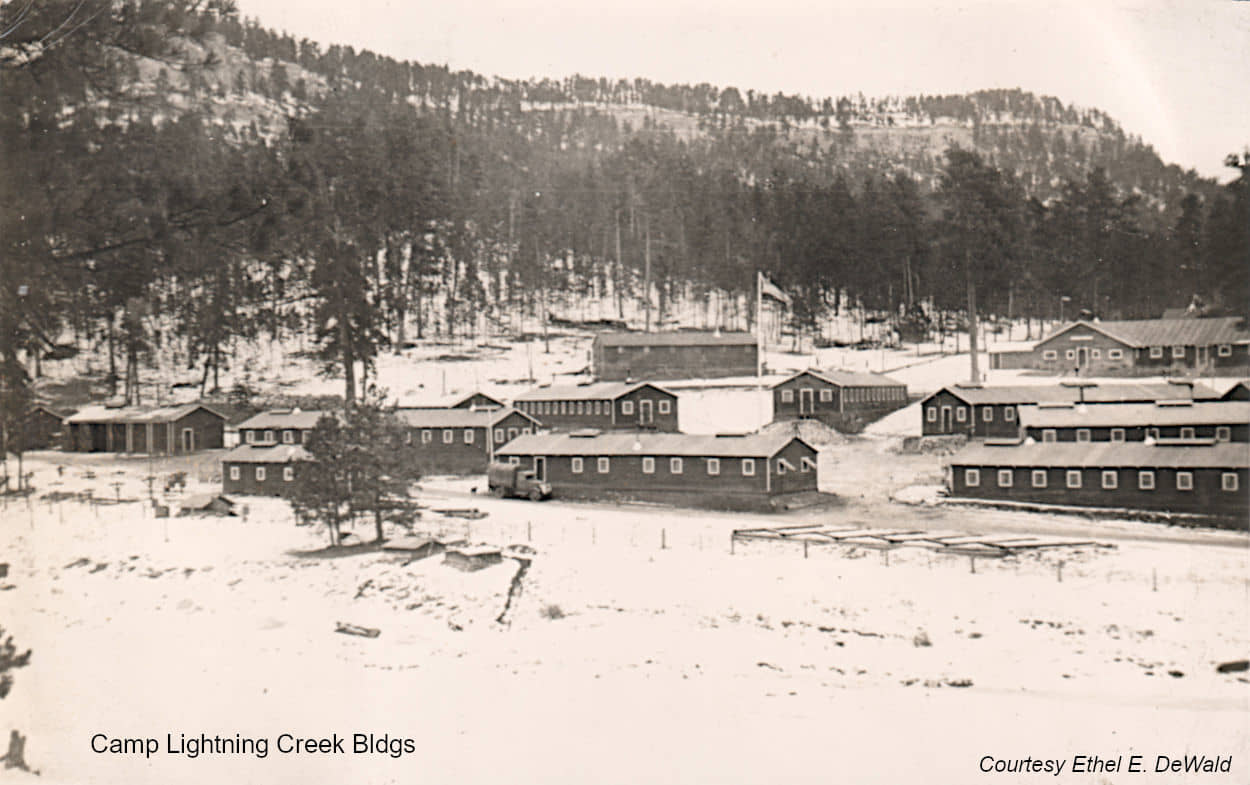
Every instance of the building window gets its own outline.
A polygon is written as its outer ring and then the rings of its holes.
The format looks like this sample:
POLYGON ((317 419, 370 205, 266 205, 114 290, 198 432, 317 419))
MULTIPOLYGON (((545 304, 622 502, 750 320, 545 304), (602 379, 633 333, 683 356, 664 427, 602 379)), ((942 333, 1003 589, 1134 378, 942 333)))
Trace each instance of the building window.
POLYGON ((1231 440, 1231 428, 1228 426, 1218 426, 1216 429, 1216 440, 1220 442, 1227 442, 1231 440))
POLYGON ((474 444, 474 430, 470 428, 464 430, 463 439, 465 444, 474 444))
POLYGON ((1180 430, 1180 437, 1183 439, 1195 439, 1195 429, 1192 427, 1182 427, 1180 430))
POLYGON ((966 409, 962 406, 956 407, 956 420, 959 422, 966 422, 966 409))
POLYGON ((1045 443, 1052 443, 1057 441, 1057 431, 1054 429, 1044 429, 1042 433, 1042 441, 1045 443))
POLYGON ((627 416, 633 415, 634 411, 634 401, 626 400, 621 402, 621 414, 627 416))
POLYGON ((603 474, 609 473, 610 469, 610 459, 607 457, 599 457, 597 460, 597 472, 603 474))
POLYGON ((293 467, 287 466, 283 468, 283 480, 286 482, 292 482, 294 479, 294 472, 293 467))
POLYGON ((1108 358, 1112 360, 1119 360, 1123 358, 1123 351, 1117 348, 1113 348, 1108 350, 1108 358))
POLYGON ((508 440, 515 438, 518 434, 518 429, 515 427, 509 427, 507 430, 507 436, 508 440))
POLYGON ((245 439, 246 443, 251 444, 255 443, 255 430, 249 429, 245 431, 245 439))
POLYGON ((1075 350, 1071 349, 1067 349, 1065 352, 1065 358, 1069 360, 1075 359, 1075 350))
POLYGON ((816 468, 816 463, 812 458, 804 456, 801 460, 800 465, 800 472, 810 472, 816 468))
POLYGON ((983 406, 982 410, 984 422, 993 422, 993 410, 992 406, 983 406))
POLYGON ((1043 350, 1043 360, 1057 360, 1057 350, 1043 350))
POLYGON ((791 389, 783 389, 781 392, 781 401, 784 403, 793 403, 794 399, 794 391, 791 389))
POLYGON ((645 474, 655 474, 655 461, 654 457, 642 457, 642 472, 645 474))
POLYGON ((819 397, 821 402, 830 403, 833 399, 833 393, 832 389, 825 388, 819 391, 819 397))
POLYGON ((970 468, 965 470, 964 480, 967 487, 978 487, 980 482, 980 473, 979 469, 970 468))
POLYGON ((1217 353, 1219 357, 1230 357, 1232 354, 1232 346, 1227 344, 1223 344, 1218 346, 1217 353))
POLYGON ((659 414, 664 415, 671 413, 671 401, 667 399, 659 399, 657 406, 659 414))
POLYGON ((1192 472, 1186 471, 1178 471, 1176 475, 1176 484, 1177 490, 1189 491, 1193 489, 1193 477, 1192 472))
POLYGON ((997 473, 998 487, 1009 488, 1013 486, 1013 471, 1010 469, 1000 469, 997 473))
POLYGON ((1076 442, 1091 442, 1091 433, 1089 429, 1083 428, 1076 429, 1076 442))
POLYGON ((1221 487, 1223 491, 1232 492, 1236 492, 1239 488, 1239 479, 1237 474, 1233 472, 1224 472, 1221 476, 1221 487))
POLYGON ((1155 487, 1155 473, 1151 470, 1141 470, 1138 474, 1138 486, 1140 490, 1153 490, 1155 487))
POLYGON ((936 422, 937 418, 937 407, 931 406, 926 408, 926 421, 931 423, 936 422))
POLYGON ((717 458, 709 458, 707 461, 707 473, 710 475, 719 475, 720 471, 720 460, 717 458))
POLYGON ((1160 435, 1159 429, 1156 427, 1146 427, 1146 438, 1148 438, 1157 440, 1160 435))
POLYGON ((495 428, 494 433, 495 443, 503 443, 505 439, 505 433, 503 428, 495 428))
POLYGON ((527 426, 526 426, 521 429, 521 433, 527 435, 531 433, 531 427, 527 426))
POLYGON ((1014 408, 1010 406, 1004 407, 1004 417, 1005 421, 1010 422, 1014 422, 1016 418, 1016 413, 1014 408))
POLYGON ((520 465, 520 456, 514 456, 509 456, 509 461, 508 461, 510 465, 520 465))
POLYGON ((1031 473, 1031 483, 1033 488, 1047 488, 1047 470, 1033 470, 1031 473))
POLYGON ((1114 470, 1104 470, 1101 474, 1101 484, 1103 489, 1110 490, 1114 490, 1118 488, 1118 472, 1114 470))
POLYGON ((1125 429, 1121 428, 1112 428, 1110 432, 1110 441, 1115 442, 1124 442, 1126 439, 1125 429))
POLYGON ((451 429, 443 429, 442 436, 442 440, 444 444, 452 444, 454 441, 454 431, 451 429))
POLYGON ((1070 489, 1080 489, 1082 486, 1082 474, 1080 470, 1068 470, 1066 473, 1066 487, 1070 489))
POLYGON ((413 442, 413 432, 410 430, 406 430, 404 438, 404 443, 407 445, 411 445, 413 442))
POLYGON ((275 431, 271 430, 266 430, 264 433, 264 442, 268 444, 272 444, 276 443, 275 431))
POLYGON ((670 474, 683 474, 683 459, 678 457, 670 458, 670 474))
POLYGON ((755 476, 755 463, 754 459, 744 458, 741 463, 742 476, 755 476))
POLYGON ((1091 359, 1101 359, 1101 352, 1099 348, 1091 348, 1091 359))
POLYGON ((581 457, 571 457, 571 472, 574 474, 579 474, 583 473, 584 467, 584 459, 581 457))
POLYGON ((229 476, 232 481, 238 481, 240 478, 240 468, 236 465, 232 465, 229 470, 229 476))
POLYGON ((427 429, 422 431, 421 437, 421 441, 424 445, 432 442, 432 431, 427 429))
POLYGON ((1149 349, 1149 357, 1153 359, 1159 359, 1163 357, 1163 347, 1159 346, 1151 346, 1149 349))
POLYGON ((266 468, 262 466, 257 466, 255 469, 255 480, 258 482, 264 482, 266 478, 266 468))
POLYGON ((1171 354, 1173 359, 1185 359, 1185 346, 1173 346, 1171 354))
POLYGON ((294 444, 294 432, 288 429, 283 431, 283 444, 294 444))

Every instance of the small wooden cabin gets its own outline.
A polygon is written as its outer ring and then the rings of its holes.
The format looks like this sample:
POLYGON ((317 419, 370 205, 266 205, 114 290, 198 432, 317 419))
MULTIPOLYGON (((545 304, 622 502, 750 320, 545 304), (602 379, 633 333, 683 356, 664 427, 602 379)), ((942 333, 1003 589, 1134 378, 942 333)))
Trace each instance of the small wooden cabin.
POLYGON ((670 432, 678 430, 678 398, 676 394, 652 383, 601 382, 569 386, 540 387, 517 396, 513 403, 516 408, 541 421, 546 428, 553 430, 572 430, 588 428, 603 430, 628 429, 643 429, 670 432))
POLYGON ((809 369, 797 373, 773 386, 774 421, 797 419, 816 419, 841 430, 858 431, 865 424, 908 404, 907 386, 884 375, 838 370, 809 369))
MULTIPOLYGON (((64 422, 67 415, 44 404, 34 404, 28 411, 19 435, 22 450, 35 450, 50 449, 62 446, 65 427, 64 422)), ((11 442, 15 435, 10 433, 11 442)))
POLYGON ((646 379, 720 378, 738 376, 753 376, 758 373, 759 351, 757 337, 749 333, 709 331, 680 331, 657 333, 601 332, 595 337, 591 351, 591 367, 593 376, 599 381, 623 381, 646 379))
POLYGON ((161 407, 90 405, 65 419, 69 431, 67 449, 80 452, 116 452, 170 454, 183 454, 206 449, 219 449, 223 447, 226 416, 203 404, 194 403, 161 407))
POLYGON ((497 459, 533 467, 536 477, 551 484, 553 496, 598 499, 645 499, 699 507, 770 510, 783 498, 817 491, 817 450, 800 438, 788 434, 704 435, 645 432, 585 432, 536 434, 517 438, 497 451, 497 459))
POLYGON ((275 496, 288 497, 303 463, 313 459, 301 444, 257 444, 242 444, 230 450, 222 456, 223 494, 275 496))

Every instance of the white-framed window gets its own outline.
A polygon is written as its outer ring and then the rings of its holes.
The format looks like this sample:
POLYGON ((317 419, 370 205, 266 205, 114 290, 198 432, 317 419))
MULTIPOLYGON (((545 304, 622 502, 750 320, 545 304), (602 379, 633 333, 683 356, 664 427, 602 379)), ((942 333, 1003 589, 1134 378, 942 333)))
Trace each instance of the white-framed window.
POLYGON ((264 442, 268 444, 272 444, 276 443, 276 438, 274 430, 266 430, 264 433, 264 442))
POLYGON ((293 431, 289 429, 283 431, 283 444, 294 444, 295 440, 293 431))
POLYGON ((965 407, 961 406, 956 407, 956 420, 959 422, 965 422, 967 418, 965 407))
POLYGON ((1031 483, 1034 488, 1047 488, 1047 471, 1035 469, 1031 473, 1031 483))
POLYGON ((521 433, 526 435, 531 434, 532 430, 530 426, 526 426, 521 428, 521 433))
POLYGON ((1072 489, 1080 489, 1082 486, 1082 474, 1080 470, 1067 470, 1065 478, 1067 488, 1072 489))
POLYGON ((1221 476, 1221 487, 1223 491, 1232 492, 1236 492, 1239 488, 1239 476, 1234 472, 1224 472, 1221 476))
POLYGON ((249 444, 255 443, 255 431, 251 429, 247 429, 244 434, 245 442, 249 444))
POLYGON ((597 469, 598 473, 605 474, 610 472, 610 459, 607 457, 597 457, 597 469))
POLYGON ((1185 346, 1173 346, 1172 348, 1171 355, 1173 359, 1184 359, 1185 355, 1185 346))
POLYGON ((516 427, 508 427, 507 430, 507 436, 508 440, 515 438, 519 432, 516 427))
POLYGON ((1065 352, 1065 358, 1069 360, 1075 359, 1075 350, 1071 349, 1067 349, 1065 352))
POLYGON ((520 456, 514 456, 509 456, 508 462, 512 465, 520 465, 520 456))
POLYGON ((1110 490, 1118 489, 1118 472, 1115 470, 1105 470, 1101 472, 1101 485, 1103 489, 1110 490))
POLYGON ((1043 360, 1056 360, 1058 356, 1056 350, 1043 350, 1043 360))
POLYGON ((474 430, 471 428, 465 428, 463 434, 463 440, 465 444, 474 444, 474 430))
POLYGON ((658 400, 657 407, 658 413, 662 415, 670 414, 671 410, 671 401, 668 399, 662 398, 658 400))
POLYGON ((442 440, 444 444, 452 444, 454 441, 454 431, 451 429, 443 429, 442 436, 442 440))
POLYGON ((754 459, 748 458, 743 458, 741 464, 741 471, 743 476, 755 476, 755 463, 754 459))
POLYGON ((993 422, 993 410, 992 406, 986 406, 982 407, 983 422, 993 422))
POLYGON ((781 401, 784 403, 793 403, 794 399, 794 391, 791 389, 783 389, 781 392, 781 401))
POLYGON ((717 458, 707 458, 707 473, 712 476, 719 475, 720 471, 720 460, 717 458))
POLYGON ((1006 406, 1003 413, 1005 421, 1010 422, 1014 422, 1016 419, 1016 412, 1013 406, 1006 406))
POLYGON ((999 469, 997 473, 997 481, 999 487, 1008 488, 1012 487, 1014 474, 1012 469, 999 469))
POLYGON ((254 475, 257 482, 264 482, 266 478, 266 468, 262 466, 256 466, 254 475))
POLYGON ((1150 346, 1149 349, 1149 357, 1153 359, 1158 359, 1162 358, 1164 354, 1164 350, 1162 346, 1150 346))
POLYGON ((1054 429, 1044 429, 1042 432, 1042 439, 1043 443, 1052 443, 1057 441, 1057 431, 1054 429))
POLYGON ((1232 354, 1232 346, 1227 344, 1220 344, 1217 349, 1217 353, 1219 357, 1230 357, 1232 354))
POLYGON ((1216 431, 1216 440, 1222 442, 1227 442, 1231 440, 1231 430, 1230 426, 1217 426, 1216 431))
POLYGON ((809 472, 816 469, 816 461, 809 457, 805 456, 801 458, 800 465, 800 472, 809 472))
POLYGON ((426 429, 422 430, 421 437, 421 443, 426 444, 431 443, 433 439, 432 436, 432 430, 426 429))
POLYGON ((1138 486, 1140 490, 1155 490, 1155 474, 1153 470, 1140 470, 1138 473, 1138 486))
POLYGON ((406 430, 404 437, 404 443, 407 445, 412 445, 414 437, 412 430, 406 430))
POLYGON ((289 466, 283 467, 283 478, 284 482, 292 482, 294 479, 294 472, 293 467, 289 466))
POLYGON ((634 403, 630 400, 621 401, 621 414, 627 416, 633 415, 634 411, 634 403))
POLYGON ((588 403, 580 400, 577 404, 577 414, 581 415, 589 413, 588 403))
POLYGON ((581 457, 571 457, 571 472, 574 474, 581 474, 584 470, 584 459, 581 457))
POLYGON ((1191 471, 1178 471, 1176 475, 1176 484, 1177 490, 1189 491, 1193 489, 1193 476, 1191 471))
POLYGON ((229 469, 229 475, 231 480, 236 481, 240 480, 240 467, 236 465, 232 465, 229 469))
POLYGON ((1112 360, 1119 360, 1123 358, 1123 351, 1117 348, 1113 348, 1108 350, 1108 358, 1112 360))
POLYGON ((1080 428, 1076 430, 1076 442, 1091 442, 1091 433, 1090 429, 1084 428, 1080 428))
POLYGON ((826 388, 819 391, 819 401, 827 403, 832 402, 833 398, 833 393, 832 389, 826 388))
POLYGON ((1157 440, 1160 436, 1159 428, 1155 427, 1146 427, 1146 437, 1157 440))
POLYGON ((1183 439, 1191 439, 1195 438, 1195 429, 1192 427, 1182 427, 1180 430, 1180 437, 1183 439))
POLYGON ((967 487, 978 487, 980 483, 980 470, 973 468, 966 468, 964 476, 964 482, 967 487))
POLYGON ((559 412, 561 415, 565 415, 569 414, 569 402, 565 401, 561 401, 559 404, 559 412))
POLYGON ((670 460, 670 474, 683 474, 683 459, 679 457, 672 457, 670 460))
POLYGON ((1101 359, 1101 352, 1099 348, 1092 348, 1090 353, 1091 355, 1091 359, 1101 359))
POLYGON ((494 436, 496 443, 503 443, 505 439, 505 430, 501 427, 494 429, 494 436))
POLYGON ((1126 433, 1124 428, 1112 428, 1110 432, 1110 441, 1115 442, 1124 442, 1126 439, 1126 433))
POLYGON ((932 423, 937 421, 937 407, 931 406, 926 408, 926 421, 932 423))
POLYGON ((655 457, 642 457, 642 472, 645 474, 655 474, 655 457))

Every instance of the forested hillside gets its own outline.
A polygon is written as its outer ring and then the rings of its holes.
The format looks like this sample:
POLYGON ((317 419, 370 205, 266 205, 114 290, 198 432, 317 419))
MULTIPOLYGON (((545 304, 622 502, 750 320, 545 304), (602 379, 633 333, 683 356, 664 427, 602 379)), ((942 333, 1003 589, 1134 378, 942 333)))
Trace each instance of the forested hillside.
POLYGON ((483 318, 498 331, 521 323, 513 315, 555 312, 587 300, 612 301, 618 314, 645 312, 643 327, 671 323, 678 308, 717 295, 713 321, 750 318, 735 304, 749 300, 757 269, 795 295, 794 330, 812 330, 827 311, 853 304, 888 315, 968 308, 1006 317, 1053 317, 1060 300, 1105 317, 1147 317, 1199 297, 1213 307, 1245 314, 1250 215, 1246 158, 1229 157, 1242 176, 1224 188, 1165 162, 1103 113, 1017 90, 886 98, 763 95, 745 88, 594 79, 510 80, 409 62, 278 34, 239 18, 230 0, 50 0, 0 7, 0 129, 5 167, 0 183, 0 350, 10 388, 42 358, 86 350, 107 352, 113 377, 130 396, 146 357, 159 346, 174 351, 213 385, 239 339, 307 335, 329 372, 345 376, 352 395, 378 353, 419 336, 476 330, 483 318))

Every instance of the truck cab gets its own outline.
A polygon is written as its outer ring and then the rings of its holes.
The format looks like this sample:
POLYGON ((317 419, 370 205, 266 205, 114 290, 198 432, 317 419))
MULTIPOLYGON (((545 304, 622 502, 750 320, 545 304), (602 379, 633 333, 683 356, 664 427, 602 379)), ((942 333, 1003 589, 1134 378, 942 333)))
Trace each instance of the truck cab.
POLYGON ((499 498, 514 497, 526 497, 533 501, 539 501, 550 497, 552 488, 548 483, 537 478, 532 469, 523 469, 520 465, 495 462, 488 467, 488 489, 499 498))

